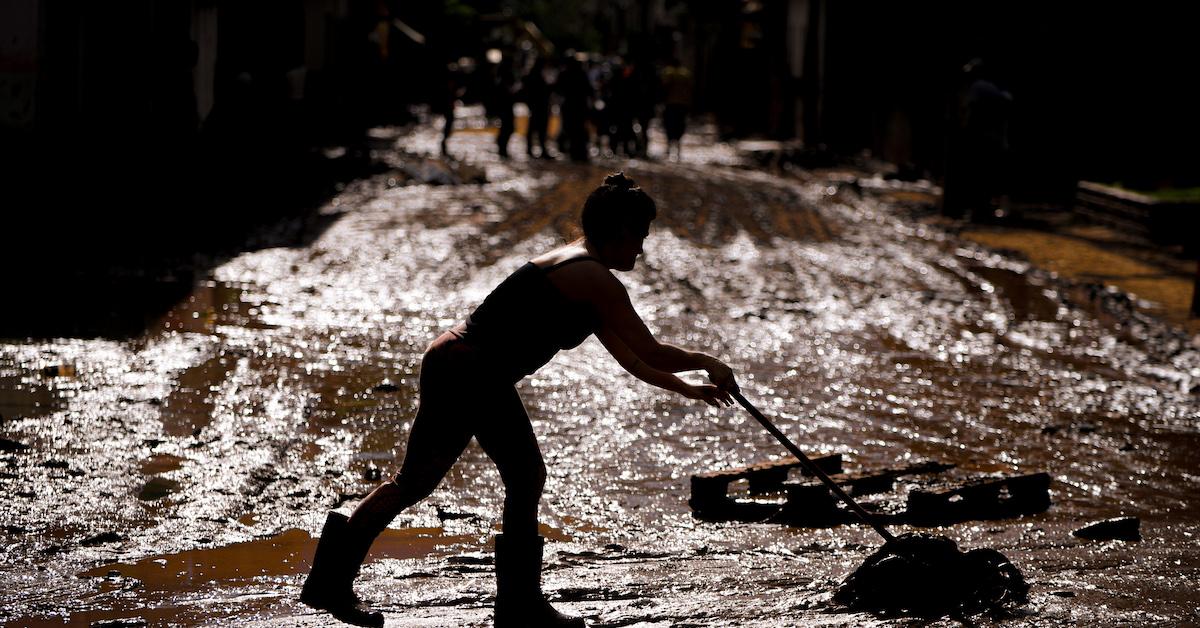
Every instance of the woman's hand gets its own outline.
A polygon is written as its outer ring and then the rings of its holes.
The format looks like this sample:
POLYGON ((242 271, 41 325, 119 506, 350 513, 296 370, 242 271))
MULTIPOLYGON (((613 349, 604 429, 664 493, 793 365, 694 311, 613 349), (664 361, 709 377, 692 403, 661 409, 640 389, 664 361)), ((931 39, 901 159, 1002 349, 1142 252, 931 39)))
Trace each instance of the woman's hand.
POLYGON ((701 400, 714 407, 727 407, 732 405, 733 401, 729 393, 722 389, 716 386, 707 384, 699 385, 687 385, 683 393, 687 398, 701 400))
POLYGON ((726 393, 738 392, 740 390, 735 380, 734 374, 731 368, 716 358, 710 358, 704 368, 707 372, 710 381, 726 393))

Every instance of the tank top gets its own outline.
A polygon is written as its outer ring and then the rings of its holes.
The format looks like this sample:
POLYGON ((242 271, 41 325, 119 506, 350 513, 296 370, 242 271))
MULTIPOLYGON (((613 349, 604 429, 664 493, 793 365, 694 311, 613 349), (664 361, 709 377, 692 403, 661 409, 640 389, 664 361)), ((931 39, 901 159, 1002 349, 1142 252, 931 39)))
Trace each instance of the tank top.
POLYGON ((589 255, 566 260, 542 269, 529 261, 503 280, 467 318, 462 336, 464 340, 481 349, 501 374, 514 383, 543 366, 559 351, 575 348, 599 328, 599 316, 590 305, 568 300, 549 279, 548 273, 568 264, 584 261, 599 261, 589 255))

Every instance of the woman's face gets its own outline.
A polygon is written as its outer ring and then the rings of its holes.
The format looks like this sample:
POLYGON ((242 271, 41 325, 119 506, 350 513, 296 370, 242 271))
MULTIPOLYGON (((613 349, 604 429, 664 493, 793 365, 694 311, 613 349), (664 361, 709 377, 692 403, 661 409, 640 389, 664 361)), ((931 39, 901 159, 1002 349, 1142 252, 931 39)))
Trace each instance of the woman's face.
POLYGON ((637 257, 643 253, 644 240, 648 237, 650 223, 638 226, 629 226, 624 229, 621 237, 614 241, 611 246, 611 259, 616 270, 623 271, 633 270, 637 257))

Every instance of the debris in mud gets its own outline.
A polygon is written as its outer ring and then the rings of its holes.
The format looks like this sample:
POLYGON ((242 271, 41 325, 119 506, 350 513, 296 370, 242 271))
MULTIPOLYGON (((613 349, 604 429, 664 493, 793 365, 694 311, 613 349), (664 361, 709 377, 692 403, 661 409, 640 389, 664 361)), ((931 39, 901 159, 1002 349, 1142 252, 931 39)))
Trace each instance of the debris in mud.
POLYGON ((1072 531, 1073 536, 1089 540, 1113 540, 1136 541, 1141 540, 1140 529, 1140 519, 1136 517, 1119 517, 1093 523, 1072 531))
POLYGON ((180 489, 181 485, 176 481, 158 477, 154 477, 146 482, 138 494, 138 499, 144 501, 153 501, 164 497, 180 489))
POLYGON ((87 538, 81 541, 80 544, 84 546, 92 546, 123 541, 125 538, 118 533, 113 531, 108 531, 106 532, 100 533, 87 538))
POLYGON ((126 618, 110 620, 97 621, 89 624, 90 628, 138 628, 148 626, 148 622, 140 617, 126 618))
POLYGON ((469 513, 463 513, 455 512, 443 509, 440 505, 435 505, 436 513, 439 520, 443 521, 465 519, 478 519, 477 515, 469 513))
POLYGON ((50 365, 42 368, 42 374, 46 377, 74 377, 76 372, 74 365, 50 365))
POLYGON ((399 386, 393 383, 389 380, 386 379, 371 389, 375 392, 383 392, 387 393, 396 392, 399 390, 399 386))
MULTIPOLYGON (((964 521, 1006 518, 1042 512, 1049 508, 1051 477, 1046 473, 982 477, 962 476, 946 478, 956 465, 928 460, 894 468, 872 469, 844 472, 839 454, 813 460, 837 483, 854 495, 879 494, 879 498, 874 505, 876 516, 892 521, 929 525, 942 525, 964 521), (898 483, 900 477, 910 481, 898 483)), ((788 481, 788 472, 800 465, 793 458, 692 475, 690 504, 696 517, 708 521, 772 522, 809 527, 825 527, 857 520, 853 514, 843 509, 823 482, 801 478, 797 481, 788 481), (732 482, 746 479, 750 499, 739 499, 730 494, 732 482), (770 499, 771 494, 787 496, 783 502, 770 499)))
POLYGON ((467 552, 456 555, 447 557, 446 562, 453 565, 490 565, 494 563, 493 555, 489 553, 479 552, 467 552))
POLYGON ((0 438, 0 451, 8 452, 17 451, 23 451, 29 449, 29 446, 21 443, 4 438, 0 438))
MULTIPOLYGON (((793 457, 781 460, 764 462, 738 468, 701 473, 691 476, 691 496, 689 504, 697 517, 707 520, 737 520, 756 521, 776 514, 780 508, 778 504, 738 501, 727 494, 732 483, 739 480, 746 480, 751 493, 758 493, 783 485, 792 469, 801 469, 801 463, 793 457)), ((839 453, 815 458, 811 461, 828 474, 840 474, 842 470, 842 458, 839 453)))
POLYGON ((448 557, 446 560, 447 565, 445 569, 450 572, 461 574, 484 573, 492 571, 494 563, 494 558, 492 554, 487 554, 479 552, 472 552, 448 557))
POLYGON ((358 491, 360 492, 345 493, 339 492, 329 508, 334 509, 340 508, 344 504, 349 501, 361 499, 367 496, 366 492, 358 491))
POLYGON ((1051 477, 1045 472, 1011 476, 983 478, 936 488, 910 491, 907 497, 906 514, 910 520, 918 524, 943 524, 961 521, 994 519, 1039 513, 1048 509, 1051 503, 1049 493, 1051 477))
POLYGON ((487 182, 486 172, 480 167, 451 160, 403 155, 396 167, 396 174, 415 182, 436 185, 482 184, 487 182))
POLYGON ((949 615, 970 615, 1022 604, 1027 600, 1028 585, 1020 571, 1000 553, 991 549, 982 548, 963 553, 952 539, 922 534, 905 534, 886 544, 866 559, 862 565, 848 576, 834 596, 834 601, 854 610, 871 611, 886 614, 905 614, 931 618, 949 615))

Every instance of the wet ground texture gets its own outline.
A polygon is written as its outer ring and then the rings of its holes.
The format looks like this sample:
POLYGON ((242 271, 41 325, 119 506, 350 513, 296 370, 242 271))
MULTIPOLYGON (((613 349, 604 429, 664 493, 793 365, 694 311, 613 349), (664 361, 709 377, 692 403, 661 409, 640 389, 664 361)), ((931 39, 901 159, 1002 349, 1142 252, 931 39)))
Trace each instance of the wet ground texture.
MULTIPOLYGON (((255 247, 196 277, 187 296, 133 339, 8 339, 0 342, 0 617, 10 625, 332 625, 296 600, 316 533, 330 508, 346 509, 399 466, 416 404, 417 364, 428 341, 463 318, 500 280, 534 255, 572 236, 581 201, 608 171, 624 169, 658 200, 660 215, 636 270, 620 275, 641 315, 661 339, 721 355, 739 372, 744 394, 810 455, 842 454, 848 469, 880 469, 937 459, 969 477, 1047 472, 1051 507, 1036 514, 927 527, 896 525, 894 531, 943 535, 965 550, 992 547, 1018 566, 1029 586, 1028 603, 1014 612, 1021 625, 1197 623, 1200 519, 1200 348, 1195 337, 1142 312, 1118 291, 1068 280, 1015 255, 977 245, 912 209, 936 196, 928 185, 893 182, 853 168, 763 170, 701 128, 686 138, 683 162, 598 160, 589 165, 494 159, 493 137, 466 115, 451 142, 452 167, 436 158, 439 136, 433 125, 375 132, 385 172, 345 185, 319 212, 320 229, 288 246, 255 247), (1071 536, 1085 524, 1121 516, 1139 517, 1141 541, 1071 536)), ((870 529, 849 523, 814 527, 697 519, 688 506, 690 475, 783 458, 780 446, 736 407, 717 411, 648 387, 626 375, 593 339, 519 385, 550 469, 541 515, 548 543, 545 587, 554 602, 600 626, 908 625, 913 618, 849 608, 833 599, 840 582, 880 546, 870 529)), ((488 626, 494 590, 491 547, 503 498, 499 476, 482 452, 472 445, 433 496, 397 519, 375 547, 357 588, 385 612, 390 626, 488 626)), ((1012 621, 983 613, 976 623, 1012 621)))

